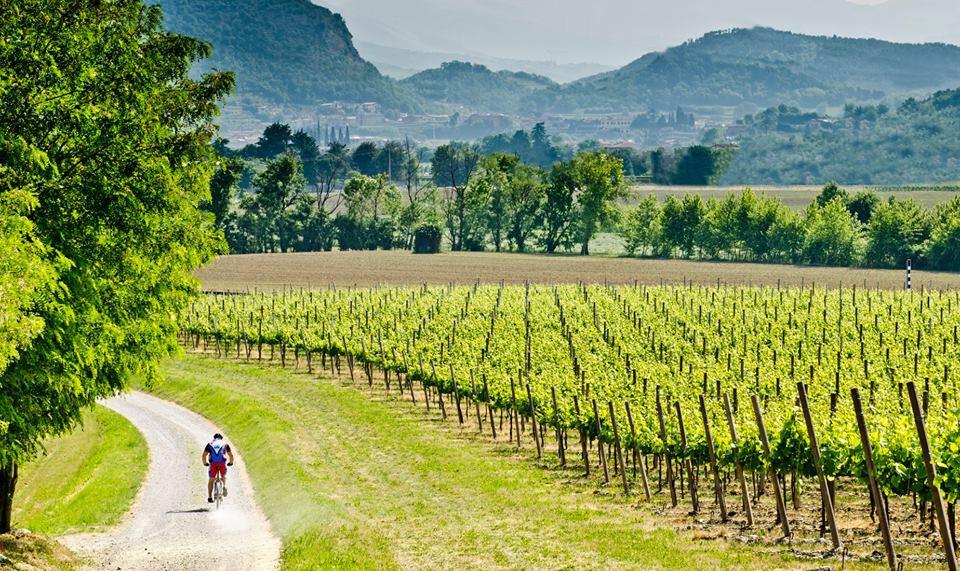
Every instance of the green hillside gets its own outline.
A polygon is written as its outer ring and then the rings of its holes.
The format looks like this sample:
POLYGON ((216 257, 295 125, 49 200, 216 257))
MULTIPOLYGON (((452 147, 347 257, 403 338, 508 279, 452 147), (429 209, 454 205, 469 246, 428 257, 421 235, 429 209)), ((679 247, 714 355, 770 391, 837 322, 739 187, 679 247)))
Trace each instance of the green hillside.
POLYGON ((589 78, 530 96, 524 104, 530 110, 570 111, 586 109, 616 111, 650 107, 667 108, 678 105, 758 106, 763 107, 785 103, 805 108, 842 105, 850 101, 876 101, 926 93, 960 84, 960 47, 941 44, 899 44, 876 40, 802 35, 765 28, 753 28, 709 33, 701 38, 658 53, 649 54, 618 70, 589 78))
POLYGON ((447 104, 466 106, 472 110, 486 112, 514 113, 519 111, 522 98, 531 93, 558 86, 555 82, 545 77, 523 72, 500 71, 495 73, 485 66, 457 61, 443 63, 440 68, 425 70, 402 81, 403 85, 407 86, 425 99, 447 104))
POLYGON ((960 179, 960 89, 939 92, 923 100, 909 99, 894 110, 881 106, 849 106, 843 117, 831 118, 803 112, 786 106, 771 109, 745 119, 746 130, 740 137, 741 147, 721 182, 725 184, 805 184, 832 180, 847 184, 870 184, 893 185, 916 183, 954 182, 960 179))
POLYGON ((377 101, 389 109, 415 109, 421 106, 420 100, 394 81, 381 75, 377 68, 360 57, 354 46, 352 36, 341 16, 305 0, 158 0, 164 12, 164 25, 169 30, 206 40, 213 45, 213 54, 203 67, 230 70, 237 74, 237 99, 271 107, 290 105, 314 105, 327 101, 363 102, 377 101))

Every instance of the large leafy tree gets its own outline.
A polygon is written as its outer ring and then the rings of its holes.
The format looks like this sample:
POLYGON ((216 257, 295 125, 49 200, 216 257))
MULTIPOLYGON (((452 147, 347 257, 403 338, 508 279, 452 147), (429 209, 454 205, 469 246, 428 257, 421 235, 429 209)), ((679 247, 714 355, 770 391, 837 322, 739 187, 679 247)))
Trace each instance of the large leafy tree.
POLYGON ((626 186, 623 175, 623 165, 620 159, 606 153, 582 153, 575 157, 571 163, 577 191, 577 201, 579 206, 578 239, 581 246, 581 255, 589 255, 589 243, 599 230, 616 221, 619 211, 616 206, 616 201, 624 196, 626 186))
POLYGON ((81 411, 100 397, 118 393, 133 374, 156 375, 159 359, 175 350, 176 314, 198 287, 190 271, 206 261, 221 244, 211 216, 197 207, 209 198, 209 181, 213 162, 211 141, 218 100, 232 89, 232 76, 218 72, 192 80, 188 74, 192 62, 209 54, 207 44, 162 31, 160 8, 146 6, 139 0, 0 0, 0 191, 4 201, 15 194, 32 196, 33 208, 24 214, 34 240, 43 246, 43 257, 58 264, 58 285, 30 303, 27 314, 44 328, 16 353, 0 377, 0 532, 8 530, 18 464, 35 455, 44 436, 66 432, 80 420, 81 411))
POLYGON ((446 224, 453 250, 458 252, 476 244, 468 244, 470 237, 475 231, 471 226, 471 215, 476 203, 482 203, 473 191, 477 187, 471 187, 469 183, 480 161, 480 154, 471 146, 460 143, 451 143, 437 148, 431 162, 432 172, 434 181, 438 186, 449 188, 445 193, 444 209, 446 217, 446 224))

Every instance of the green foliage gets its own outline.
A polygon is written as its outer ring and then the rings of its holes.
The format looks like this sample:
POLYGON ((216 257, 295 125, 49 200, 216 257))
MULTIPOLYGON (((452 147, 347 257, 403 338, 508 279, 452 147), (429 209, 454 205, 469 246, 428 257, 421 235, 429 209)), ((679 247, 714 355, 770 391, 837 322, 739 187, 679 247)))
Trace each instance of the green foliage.
POLYGON ((885 267, 904 267, 908 259, 919 260, 923 244, 930 236, 930 218, 914 200, 899 201, 892 198, 887 202, 879 202, 873 211, 866 229, 868 244, 865 261, 870 265, 885 267))
POLYGON ((431 225, 425 225, 418 228, 415 233, 413 249, 414 253, 421 254, 435 254, 440 252, 442 237, 442 230, 439 226, 431 225))
MULTIPOLYGON (((24 214, 33 227, 20 225, 42 248, 42 255, 58 262, 58 287, 24 307, 43 328, 2 373, 0 399, 0 477, 6 480, 17 463, 34 456, 44 436, 66 433, 79 421, 82 410, 100 398, 122 390, 131 374, 155 375, 159 358, 176 350, 177 312, 198 289, 191 271, 208 260, 222 242, 210 216, 197 207, 210 199, 208 180, 213 166, 211 121, 217 113, 217 101, 232 89, 232 76, 218 72, 192 80, 187 74, 193 61, 209 55, 208 45, 160 30, 161 10, 133 0, 63 3, 46 0, 17 2, 0 20, 0 145, 3 162, 3 196, 32 196, 34 208, 24 214)), ((10 498, 0 498, 0 528, 5 526, 4 512, 10 498)))
POLYGON ((649 107, 651 100, 664 109, 679 105, 721 106, 731 108, 750 106, 765 107, 782 103, 809 108, 843 105, 849 101, 875 100, 934 90, 954 82, 960 73, 960 47, 943 44, 907 45, 874 40, 802 35, 765 28, 713 32, 660 53, 651 53, 617 70, 527 95, 523 108, 531 112, 632 111, 649 107))
POLYGON ((523 130, 516 131, 512 137, 503 134, 487 137, 480 142, 479 147, 481 154, 488 155, 501 153, 515 155, 522 163, 549 170, 557 161, 572 158, 566 151, 553 143, 547 133, 543 123, 537 123, 531 133, 523 130))
POLYGON ((556 86, 555 82, 545 77, 523 72, 502 71, 494 72, 482 65, 454 61, 441 64, 441 68, 425 70, 400 82, 425 99, 483 112, 508 113, 518 113, 524 97, 530 93, 556 86))
POLYGON ((241 108, 245 105, 277 107, 314 105, 319 101, 378 102, 388 108, 415 111, 422 107, 421 99, 399 83, 381 75, 375 67, 361 58, 353 44, 352 37, 342 17, 307 0, 249 0, 240 5, 228 0, 195 1, 189 0, 159 0, 164 12, 164 25, 172 31, 203 39, 212 45, 214 52, 197 67, 197 71, 227 69, 237 73, 237 101, 230 104, 241 108))
MULTIPOLYGON (((929 499, 918 442, 903 384, 925 377, 928 433, 945 491, 956 493, 957 412, 937 395, 953 390, 956 381, 954 328, 960 323, 960 293, 806 288, 585 285, 523 286, 489 285, 323 290, 240 297, 208 296, 184 317, 189 331, 226 344, 273 342, 304 351, 351 355, 376 367, 401 373, 441 392, 479 400, 496 408, 534 413, 542 426, 580 430, 603 443, 615 442, 607 411, 594 418, 591 399, 611 404, 620 420, 629 402, 636 435, 622 441, 644 455, 665 453, 692 461, 698 469, 707 462, 699 399, 703 394, 722 469, 741 459, 748 471, 774 469, 778 475, 793 474, 798 491, 815 472, 807 424, 796 402, 796 380, 804 381, 824 474, 845 487, 845 479, 865 477, 857 424, 848 393, 861 386, 877 469, 885 493, 929 499), (743 404, 757 396, 770 440, 772 455, 766 459, 757 446, 758 430, 752 407, 743 404), (727 437, 724 395, 731 397, 731 411, 742 441, 735 449, 727 437), (263 328, 238 326, 239 316, 258 314, 263 308, 263 328), (677 407, 685 418, 686 446, 680 442, 677 407), (661 436, 657 408, 665 410, 665 437, 661 436), (517 370, 528 387, 516 391, 517 370), (875 363, 887 364, 879 383, 875 363)), ((823 207, 853 220, 838 198, 823 207)))
POLYGON ((625 249, 629 255, 644 254, 654 247, 660 230, 657 225, 660 217, 660 205, 655 196, 649 195, 634 208, 627 212, 621 228, 621 234, 625 241, 625 249))
POLYGON ((960 152, 960 143, 955 134, 960 128, 960 105, 955 104, 959 91, 941 91, 922 101, 908 100, 894 112, 860 111, 841 119, 816 116, 788 129, 770 125, 759 115, 746 119, 747 132, 740 137, 740 149, 721 180, 722 184, 813 184, 823 180, 837 180, 849 184, 880 184, 887 185, 952 182, 960 178, 956 157, 960 152))
POLYGON ((860 224, 856 217, 851 215, 842 199, 838 197, 822 206, 815 203, 808 208, 806 215, 807 232, 804 247, 804 254, 807 261, 814 264, 848 266, 854 265, 861 260, 864 243, 860 230, 860 224))

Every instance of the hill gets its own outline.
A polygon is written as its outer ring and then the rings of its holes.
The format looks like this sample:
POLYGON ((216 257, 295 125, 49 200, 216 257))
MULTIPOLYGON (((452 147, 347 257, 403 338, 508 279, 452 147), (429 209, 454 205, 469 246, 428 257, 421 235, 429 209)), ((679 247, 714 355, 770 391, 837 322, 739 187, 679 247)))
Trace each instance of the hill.
POLYGON ((943 44, 900 44, 876 40, 804 35, 764 28, 753 28, 714 32, 660 53, 650 53, 618 70, 592 77, 529 96, 524 106, 531 111, 567 111, 586 110, 629 111, 647 107, 668 108, 677 105, 759 108, 785 103, 805 108, 840 106, 849 101, 873 101, 890 100, 956 86, 960 81, 960 47, 943 44))
POLYGON ((230 117, 230 110, 240 107, 245 114, 254 114, 265 109, 280 111, 293 107, 332 101, 360 102, 376 101, 388 109, 417 110, 423 103, 393 80, 382 75, 375 66, 363 59, 354 46, 352 36, 341 16, 305 0, 158 0, 164 12, 164 26, 171 31, 204 39, 213 45, 213 54, 197 71, 214 68, 232 70, 237 74, 237 93, 228 106, 225 117, 230 117))
POLYGON ((555 82, 545 77, 523 72, 500 71, 495 73, 483 65, 454 61, 442 64, 440 68, 423 71, 404 80, 400 83, 425 99, 451 105, 467 107, 475 111, 501 113, 513 113, 519 110, 521 100, 529 94, 557 86, 555 82))
POLYGON ((843 117, 830 118, 784 106, 769 109, 745 120, 740 141, 741 147, 721 181, 725 184, 803 184, 832 180, 847 184, 869 184, 892 185, 960 181, 960 99, 960 89, 939 92, 923 100, 908 99, 894 111, 884 106, 848 106, 843 117))
POLYGON ((384 74, 397 79, 405 79, 421 71, 439 67, 444 63, 454 61, 463 61, 483 65, 493 70, 505 70, 525 72, 550 78, 557 83, 566 83, 608 71, 612 71, 615 67, 593 63, 559 63, 550 61, 525 60, 488 56, 484 54, 423 51, 382 45, 370 42, 356 41, 356 46, 362 56, 375 65, 384 74))

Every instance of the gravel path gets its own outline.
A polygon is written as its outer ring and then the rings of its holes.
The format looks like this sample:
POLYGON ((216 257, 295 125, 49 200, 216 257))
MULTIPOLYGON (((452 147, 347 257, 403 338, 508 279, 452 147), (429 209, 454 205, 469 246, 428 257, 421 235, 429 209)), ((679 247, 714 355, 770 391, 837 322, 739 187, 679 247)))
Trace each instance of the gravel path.
POLYGON ((92 564, 92 569, 129 570, 184 570, 191 569, 272 570, 278 567, 280 542, 271 532, 268 522, 256 504, 252 488, 240 454, 236 454, 236 463, 228 472, 228 498, 218 510, 206 502, 206 472, 200 461, 202 449, 217 428, 206 419, 182 407, 140 392, 134 392, 102 403, 128 419, 143 433, 150 451, 144 451, 144 461, 150 460, 149 474, 132 511, 117 529, 103 534, 77 535, 63 538, 63 542, 92 564))

